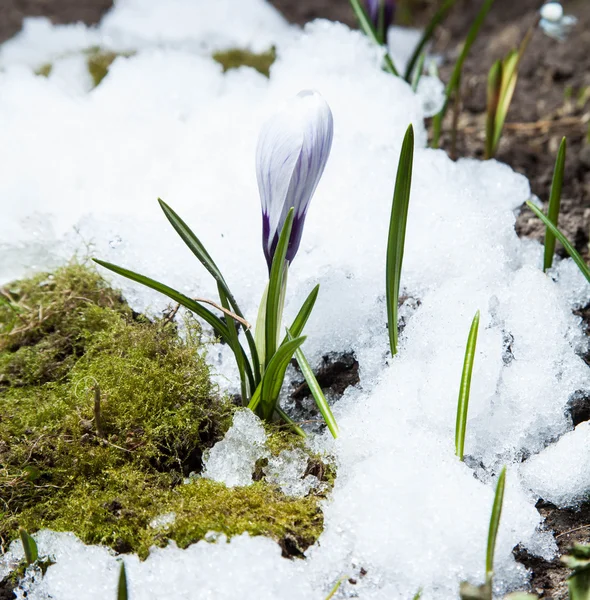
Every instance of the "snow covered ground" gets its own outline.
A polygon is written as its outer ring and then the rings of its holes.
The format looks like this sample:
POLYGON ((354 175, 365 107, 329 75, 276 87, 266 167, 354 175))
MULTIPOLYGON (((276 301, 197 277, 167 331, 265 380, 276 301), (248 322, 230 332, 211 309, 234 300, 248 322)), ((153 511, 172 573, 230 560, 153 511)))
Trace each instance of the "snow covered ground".
MULTIPOLYGON (((590 390, 590 372, 577 353, 588 344, 572 308, 590 300, 590 288, 570 260, 560 262, 549 278, 540 271, 542 246, 515 236, 515 212, 531 194, 527 180, 496 161, 450 160, 444 152, 427 149, 422 102, 403 82, 379 70, 380 56, 362 35, 336 23, 314 22, 301 31, 286 24, 264 0, 121 0, 99 27, 53 26, 42 20, 30 20, 21 35, 0 47, 0 199, 0 283, 67 261, 74 252, 95 256, 159 279, 193 296, 215 297, 213 282, 167 224, 155 199, 162 197, 193 227, 221 268, 250 321, 254 322, 266 275, 253 154, 260 125, 281 101, 308 87, 319 90, 333 109, 335 129, 333 151, 309 211, 301 248, 291 268, 286 313, 288 321, 315 283, 321 283, 320 297, 307 328, 306 352, 313 364, 326 352, 354 352, 360 364, 361 385, 348 390, 334 408, 342 435, 335 443, 326 435, 310 442, 337 457, 338 476, 332 498, 324 505, 325 531, 305 561, 286 561, 273 541, 242 536, 227 543, 201 542, 182 552, 173 546, 157 550, 144 562, 125 556, 132 599, 178 598, 322 599, 341 577, 356 577, 357 585, 343 584, 337 597, 408 600, 422 587, 424 599, 457 599, 460 580, 483 581, 486 537, 496 475, 505 463, 509 470, 497 556, 497 592, 526 585, 527 573, 511 556, 516 544, 549 559, 557 549, 533 504, 540 495, 573 506, 590 491, 585 429, 542 451, 573 428, 565 407, 573 392, 590 390), (385 299, 385 250, 394 179, 403 133, 413 122, 417 146, 402 285, 410 301, 401 310, 406 323, 398 357, 388 358, 385 299), (466 440, 467 465, 454 457, 454 421, 464 351, 471 318, 479 308, 481 319, 466 440), (237 46, 262 50, 275 43, 278 57, 269 79, 246 67, 223 75, 210 50, 237 46), (93 46, 137 53, 117 59, 101 84, 91 92, 83 50, 93 46), (55 65, 47 79, 33 72, 48 61, 55 65), (520 466, 523 459, 540 452, 540 456, 520 466)), ((84 546, 69 534, 38 533, 39 551, 57 559, 44 578, 24 583, 29 599, 114 598, 119 563, 108 549, 84 546)), ((137 310, 159 311, 167 300, 118 277, 114 282, 137 310)), ((209 356, 225 386, 237 386, 233 358, 220 346, 209 356)), ((0 578, 14 555, 9 554, 0 565, 0 578)))

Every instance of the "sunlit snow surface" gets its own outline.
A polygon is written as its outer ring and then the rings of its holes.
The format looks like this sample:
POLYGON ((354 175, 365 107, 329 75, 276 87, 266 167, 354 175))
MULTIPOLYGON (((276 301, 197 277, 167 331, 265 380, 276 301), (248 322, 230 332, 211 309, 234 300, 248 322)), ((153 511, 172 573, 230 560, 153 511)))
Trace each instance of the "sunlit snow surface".
MULTIPOLYGON (((316 21, 302 32, 290 27, 262 0, 120 1, 98 29, 30 23, 22 36, 0 48, 0 146, 2 217, 0 224, 0 283, 59 264, 78 251, 116 263, 164 281, 191 296, 215 297, 215 284, 169 227, 155 200, 161 196, 193 227, 219 265, 253 323, 267 273, 260 242, 261 221, 253 154, 260 125, 281 101, 308 87, 320 90, 334 111, 334 150, 310 208, 300 250, 291 270, 285 319, 290 320, 314 284, 321 283, 320 297, 307 329, 306 353, 313 364, 326 352, 354 352, 360 364, 361 387, 348 389, 334 409, 342 434, 335 444, 328 435, 310 441, 317 450, 333 453, 339 469, 334 492, 324 506, 325 532, 303 561, 286 561, 273 541, 242 536, 231 541, 155 550, 145 563, 125 556, 132 599, 178 598, 323 599, 340 577, 355 577, 357 584, 344 583, 336 597, 407 600, 422 586, 424 599, 455 599, 460 580, 481 581, 495 477, 503 464, 508 465, 507 490, 497 553, 497 591, 525 585, 527 575, 510 554, 517 544, 549 559, 556 548, 551 535, 538 530, 541 521, 533 503, 564 465, 550 456, 521 478, 518 464, 573 428, 565 409, 572 393, 590 389, 588 369, 576 353, 587 344, 571 306, 586 303, 590 289, 570 261, 561 262, 550 278, 540 272, 541 246, 516 238, 513 213, 531 195, 527 180, 498 162, 452 161, 441 151, 427 150, 422 105, 405 83, 379 70, 380 56, 361 35, 339 25, 316 21), (398 358, 389 359, 384 294, 384 259, 395 172, 403 134, 411 121, 415 126, 417 148, 402 282, 408 301, 401 310, 405 323, 398 358), (479 308, 481 320, 466 441, 466 465, 454 458, 455 409, 465 345, 471 318, 479 308), (247 68, 225 74, 209 57, 210 48, 242 46, 264 49, 274 42, 279 56, 269 80, 247 68), (101 86, 90 92, 80 50, 97 44, 116 49, 138 49, 136 56, 117 59, 101 86), (32 74, 42 63, 57 60, 49 79, 32 74), (520 481, 534 482, 533 492, 520 481)), ((38 534, 40 552, 56 556, 45 577, 25 584, 29 599, 114 599, 118 567, 115 557, 104 548, 84 547, 70 535, 38 534)), ((115 280, 136 310, 159 311, 168 300, 120 278, 115 280)), ((226 347, 209 353, 222 385, 236 389, 236 368, 226 347)), ((578 502, 579 485, 569 492, 578 502)))

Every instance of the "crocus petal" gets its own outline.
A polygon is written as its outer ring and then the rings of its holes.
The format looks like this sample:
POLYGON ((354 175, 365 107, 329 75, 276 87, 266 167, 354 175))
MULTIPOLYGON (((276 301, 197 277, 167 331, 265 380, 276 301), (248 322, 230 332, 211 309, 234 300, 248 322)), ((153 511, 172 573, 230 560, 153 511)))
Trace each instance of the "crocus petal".
POLYGON ((292 261, 298 249, 308 206, 323 173, 330 151, 333 135, 333 122, 330 108, 318 92, 305 90, 289 101, 263 125, 258 142, 256 162, 263 217, 263 249, 270 268, 274 251, 289 209, 294 206, 295 216, 286 260, 292 261))

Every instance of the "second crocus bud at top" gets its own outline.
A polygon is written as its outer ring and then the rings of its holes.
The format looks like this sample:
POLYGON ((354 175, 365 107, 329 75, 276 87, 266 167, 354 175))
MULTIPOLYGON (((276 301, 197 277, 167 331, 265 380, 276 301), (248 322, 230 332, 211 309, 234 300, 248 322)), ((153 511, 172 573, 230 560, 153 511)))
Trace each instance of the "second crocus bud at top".
POLYGON ((263 125, 259 137, 256 155, 256 170, 262 209, 263 233, 263 250, 270 270, 278 239, 290 208, 294 207, 294 219, 286 257, 288 262, 292 261, 299 247, 308 206, 323 173, 331 148, 333 136, 333 122, 331 110, 321 95, 316 91, 304 90, 289 101, 263 125))
POLYGON ((387 31, 392 24, 395 16, 395 0, 365 0, 366 10, 381 43, 386 43, 387 39, 387 31))

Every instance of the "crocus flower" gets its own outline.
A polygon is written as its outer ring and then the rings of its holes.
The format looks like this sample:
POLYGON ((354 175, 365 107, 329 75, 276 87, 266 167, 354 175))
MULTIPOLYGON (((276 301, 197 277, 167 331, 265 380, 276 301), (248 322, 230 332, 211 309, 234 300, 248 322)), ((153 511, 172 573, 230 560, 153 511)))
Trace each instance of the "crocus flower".
POLYGON ((365 5, 367 13, 375 29, 380 36, 382 41, 386 42, 386 35, 389 27, 393 22, 395 14, 395 0, 365 0, 365 5), (383 20, 381 23, 379 18, 382 4, 383 4, 383 20))
POLYGON ((308 206, 323 173, 330 152, 333 136, 333 122, 331 110, 321 95, 317 91, 304 90, 291 99, 263 125, 259 137, 256 155, 257 178, 262 208, 263 232, 263 250, 270 270, 275 249, 289 210, 294 206, 294 219, 286 259, 291 263, 299 247, 308 206))

